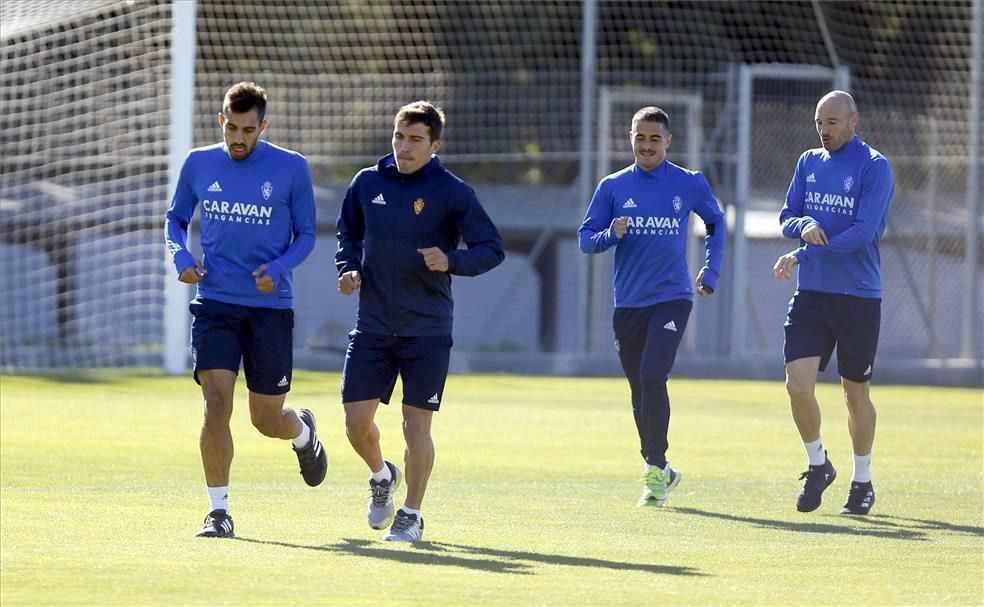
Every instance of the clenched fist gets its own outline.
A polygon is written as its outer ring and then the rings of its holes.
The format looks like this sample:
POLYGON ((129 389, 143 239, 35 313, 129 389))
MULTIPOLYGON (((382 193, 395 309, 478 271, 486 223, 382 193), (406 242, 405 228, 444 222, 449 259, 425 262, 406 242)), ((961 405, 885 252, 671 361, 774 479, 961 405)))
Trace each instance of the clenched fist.
POLYGON ((625 234, 627 230, 628 221, 628 217, 624 216, 613 219, 611 225, 611 229, 614 233, 617 239, 621 239, 625 234))
POLYGON ((348 271, 339 276, 338 281, 338 290, 344 295, 350 295, 361 286, 361 274, 357 271, 348 271))
POLYGON ((445 253, 439 247, 431 247, 416 250, 422 255, 425 264, 429 270, 439 272, 446 272, 448 269, 448 259, 445 253))

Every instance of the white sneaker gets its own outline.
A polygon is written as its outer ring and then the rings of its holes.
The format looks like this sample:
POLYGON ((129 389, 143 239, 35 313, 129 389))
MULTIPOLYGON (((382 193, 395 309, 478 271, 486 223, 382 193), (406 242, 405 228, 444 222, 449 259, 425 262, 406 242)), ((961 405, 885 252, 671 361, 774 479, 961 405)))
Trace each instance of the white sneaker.
POLYGON ((389 526, 394 517, 394 507, 393 498, 402 478, 399 468, 386 460, 385 465, 390 468, 391 479, 378 482, 370 479, 369 483, 370 489, 370 495, 367 513, 367 519, 370 527, 377 530, 382 530, 389 526))
POLYGON ((401 509, 396 514, 392 525, 389 531, 383 538, 384 541, 392 541, 413 542, 421 540, 423 535, 424 523, 422 518, 414 514, 409 514, 401 509))

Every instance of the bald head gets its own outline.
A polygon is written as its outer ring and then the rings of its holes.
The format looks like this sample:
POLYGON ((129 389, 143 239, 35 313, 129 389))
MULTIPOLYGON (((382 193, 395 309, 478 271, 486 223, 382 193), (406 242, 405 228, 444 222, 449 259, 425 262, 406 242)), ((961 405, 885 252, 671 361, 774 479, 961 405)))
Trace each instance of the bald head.
POLYGON ((821 98, 817 105, 818 111, 821 106, 827 105, 833 109, 838 109, 852 113, 857 113, 856 105, 852 96, 845 91, 835 90, 828 93, 821 98))
POLYGON ((815 120, 817 131, 820 136, 823 147, 830 152, 835 152, 854 138, 858 119, 857 107, 852 96, 844 91, 835 90, 828 93, 821 98, 816 106, 815 120))

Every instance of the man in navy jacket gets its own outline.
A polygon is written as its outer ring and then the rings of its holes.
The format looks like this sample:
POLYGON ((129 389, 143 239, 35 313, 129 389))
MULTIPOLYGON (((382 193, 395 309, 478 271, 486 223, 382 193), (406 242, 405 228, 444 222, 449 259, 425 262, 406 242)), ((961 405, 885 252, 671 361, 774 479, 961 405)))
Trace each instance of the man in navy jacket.
POLYGON ((451 274, 474 276, 489 271, 505 259, 501 237, 470 186, 442 166, 437 156, 445 119, 442 111, 427 101, 418 101, 402 107, 394 118, 393 152, 356 174, 346 194, 337 223, 338 248, 336 258, 339 291, 347 296, 361 288, 356 327, 351 333, 343 370, 342 396, 346 417, 346 433, 353 447, 371 469, 368 525, 377 530, 392 525, 384 540, 413 542, 422 539, 423 521, 420 509, 435 456, 430 431, 433 413, 439 409, 448 372, 452 337, 452 311, 451 274), (400 468, 383 458, 375 415, 380 401, 388 405, 398 374, 402 377, 407 495, 403 506, 394 514, 393 497, 402 479, 400 468), (457 249, 463 239, 468 249, 457 249))

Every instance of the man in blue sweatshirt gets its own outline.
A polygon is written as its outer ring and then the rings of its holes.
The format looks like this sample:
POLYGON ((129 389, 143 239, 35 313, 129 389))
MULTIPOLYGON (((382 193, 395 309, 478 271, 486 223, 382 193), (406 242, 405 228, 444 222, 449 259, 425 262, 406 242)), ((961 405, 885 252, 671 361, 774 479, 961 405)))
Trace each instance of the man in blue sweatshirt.
POLYGON ((881 283, 879 245, 894 187, 893 171, 886 158, 855 135, 859 115, 853 98, 847 92, 833 91, 821 98, 815 111, 815 125, 823 147, 804 152, 799 159, 779 218, 784 236, 800 240, 800 247, 778 258, 773 270, 778 279, 790 278, 794 268, 799 267, 797 288, 790 302, 785 324, 786 385, 793 417, 808 455, 808 470, 800 476, 805 482, 795 505, 803 513, 819 508, 823 491, 834 481, 837 473, 824 451, 821 436, 821 412, 814 393, 817 373, 826 367, 836 345, 839 373, 847 406, 854 457, 854 476, 841 514, 867 515, 875 500, 870 471, 871 453, 875 430, 876 412, 869 395, 880 324, 881 283))
POLYGON ((431 435, 432 416, 441 406, 452 347, 452 310, 451 275, 477 276, 499 265, 504 258, 502 239, 470 186, 442 166, 437 156, 445 120, 443 112, 427 101, 418 101, 400 108, 393 121, 392 152, 355 175, 344 198, 337 224, 338 248, 336 258, 339 291, 347 296, 361 288, 356 327, 351 333, 344 365, 341 390, 346 419, 346 433, 351 445, 368 466, 370 494, 367 516, 371 528, 383 529, 392 523, 384 540, 416 542, 422 538, 424 527, 421 506, 435 457, 431 435), (379 430, 373 419, 380 402, 389 403, 399 373, 403 383, 402 405, 407 489, 404 505, 394 513, 393 497, 403 477, 399 467, 383 458, 379 430), (468 249, 457 248, 463 239, 468 249))
POLYGON ((692 308, 694 294, 686 257, 690 212, 698 214, 706 225, 705 264, 696 277, 696 292, 706 298, 714 292, 721 268, 725 238, 725 224, 722 212, 704 176, 699 171, 689 171, 664 159, 672 139, 668 115, 661 109, 651 106, 640 109, 633 117, 629 135, 636 163, 601 180, 594 194, 578 234, 581 251, 591 254, 601 253, 614 246, 614 318, 615 346, 630 386, 632 406, 646 468, 643 491, 637 506, 663 506, 671 490, 680 482, 680 471, 669 466, 666 457, 670 411, 667 381, 692 308))
POLYGON ((200 436, 200 446, 211 509, 198 536, 206 537, 234 537, 234 529, 228 502, 229 473, 234 450, 230 426, 236 378, 242 361, 249 391, 250 418, 255 427, 265 436, 291 440, 306 484, 317 487, 325 477, 328 459, 316 433, 315 417, 306 408, 296 412, 284 404, 292 379, 293 292, 291 271, 309 255, 315 245, 315 209, 312 182, 306 159, 297 153, 260 140, 260 135, 268 128, 266 91, 252 82, 240 82, 227 90, 218 120, 225 142, 192 150, 184 162, 165 224, 166 245, 181 283, 197 284, 197 294, 189 307, 193 316, 191 341, 194 375, 204 395, 204 420, 200 436), (202 258, 198 261, 188 250, 188 227, 199 204, 202 258))

